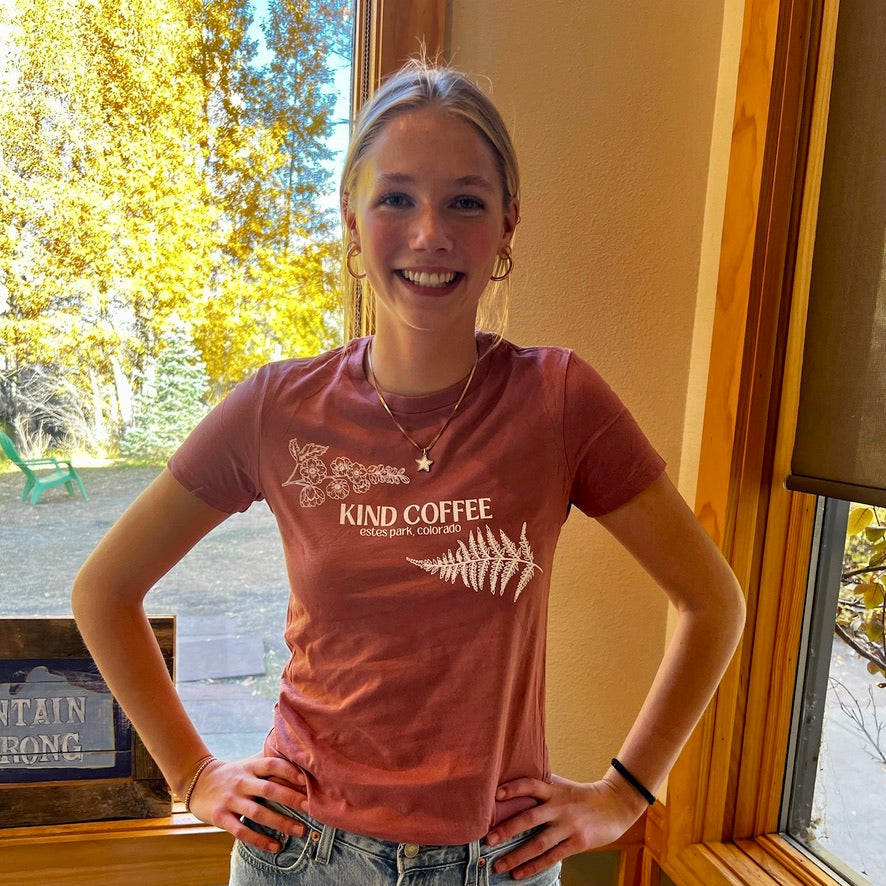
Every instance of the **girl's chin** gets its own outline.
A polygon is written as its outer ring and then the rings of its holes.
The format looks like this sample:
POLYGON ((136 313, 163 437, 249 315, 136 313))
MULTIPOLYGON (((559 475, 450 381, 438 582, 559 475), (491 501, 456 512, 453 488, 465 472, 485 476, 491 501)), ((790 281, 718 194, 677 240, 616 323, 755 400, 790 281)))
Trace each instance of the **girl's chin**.
POLYGON ((418 304, 414 302, 406 304, 401 300, 391 301, 379 296, 377 308, 377 326, 380 332, 383 328, 397 328, 419 332, 431 332, 451 334, 462 330, 468 335, 473 336, 476 323, 477 303, 456 305, 452 303, 444 304, 441 299, 429 299, 418 304))

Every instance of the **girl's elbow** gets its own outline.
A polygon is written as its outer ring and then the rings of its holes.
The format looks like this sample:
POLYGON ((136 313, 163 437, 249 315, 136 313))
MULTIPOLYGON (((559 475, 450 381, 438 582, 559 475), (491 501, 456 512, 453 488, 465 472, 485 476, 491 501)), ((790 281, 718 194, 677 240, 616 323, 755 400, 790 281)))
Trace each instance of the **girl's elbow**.
POLYGON ((746 604, 744 594, 738 580, 730 570, 728 580, 724 584, 717 607, 718 618, 724 629, 728 631, 734 646, 738 644, 743 632, 746 620, 746 604))
POLYGON ((74 579, 71 591, 71 606, 73 615, 79 627, 86 622, 100 617, 109 610, 112 602, 112 597, 107 591, 103 591, 103 583, 92 567, 89 560, 80 569, 74 579))
POLYGON ((71 591, 71 609, 76 622, 80 625, 88 616, 89 610, 90 596, 88 590, 89 586, 89 582, 84 573, 84 567, 75 576, 71 591))

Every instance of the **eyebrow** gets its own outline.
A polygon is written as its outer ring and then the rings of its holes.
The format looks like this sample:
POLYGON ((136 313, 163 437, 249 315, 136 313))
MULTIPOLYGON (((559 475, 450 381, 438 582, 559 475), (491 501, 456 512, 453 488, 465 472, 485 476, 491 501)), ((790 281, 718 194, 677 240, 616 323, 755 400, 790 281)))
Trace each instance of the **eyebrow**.
MULTIPOLYGON (((469 174, 455 179, 452 184, 457 187, 476 187, 491 192, 495 191, 494 186, 484 176, 475 174, 469 174)), ((379 175, 377 183, 381 185, 397 185, 410 184, 414 183, 414 178, 408 174, 402 173, 387 173, 379 175)))

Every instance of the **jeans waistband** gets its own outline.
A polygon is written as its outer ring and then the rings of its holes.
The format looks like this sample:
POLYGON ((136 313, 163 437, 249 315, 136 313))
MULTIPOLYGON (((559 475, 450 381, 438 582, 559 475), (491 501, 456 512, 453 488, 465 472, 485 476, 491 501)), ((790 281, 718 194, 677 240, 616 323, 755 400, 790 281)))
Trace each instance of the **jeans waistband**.
POLYGON ((411 868, 431 868, 454 864, 465 865, 467 869, 477 866, 484 867, 487 857, 499 857, 530 838, 539 828, 519 834, 493 847, 489 846, 484 839, 456 845, 436 845, 389 841, 343 830, 324 823, 303 812, 269 802, 280 811, 302 822, 308 830, 308 838, 316 844, 315 863, 324 864, 328 863, 333 846, 338 842, 347 847, 396 865, 399 871, 403 872, 411 868))
POLYGON ((445 864, 474 863, 479 859, 481 848, 486 846, 485 841, 477 840, 467 844, 449 845, 436 845, 389 841, 342 830, 326 824, 302 812, 286 808, 286 813, 304 824, 308 829, 310 839, 318 844, 315 860, 320 863, 326 863, 335 841, 351 848, 390 862, 397 862, 405 867, 415 866, 432 867, 445 864))

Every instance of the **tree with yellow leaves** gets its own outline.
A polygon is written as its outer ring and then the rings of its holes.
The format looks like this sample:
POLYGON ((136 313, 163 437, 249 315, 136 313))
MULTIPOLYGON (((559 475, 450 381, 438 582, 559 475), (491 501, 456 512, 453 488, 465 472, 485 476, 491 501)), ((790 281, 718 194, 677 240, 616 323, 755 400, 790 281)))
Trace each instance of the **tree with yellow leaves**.
POLYGON ((847 542, 842 572, 835 631, 852 649, 865 659, 870 673, 886 677, 886 633, 883 626, 886 621, 886 511, 882 508, 856 504, 850 510, 847 529, 847 542))
POLYGON ((0 63, 0 385, 3 391, 0 421, 16 427, 20 440, 41 431, 40 412, 16 394, 24 380, 37 374, 76 392, 85 420, 55 434, 78 437, 72 443, 112 450, 128 420, 146 361, 157 359, 165 325, 176 314, 189 323, 217 394, 266 360, 326 347, 339 336, 332 238, 319 202, 329 185, 324 149, 332 117, 326 58, 348 29, 347 2, 287 0, 288 41, 269 45, 267 60, 260 62, 247 0, 10 0, 0 9, 0 27, 8 37, 0 63), (297 90, 299 114, 274 114, 270 98, 288 88, 297 90), (301 59, 306 79, 283 78, 276 58, 283 51, 301 59), (281 218, 290 218, 289 237, 281 237, 281 218))

